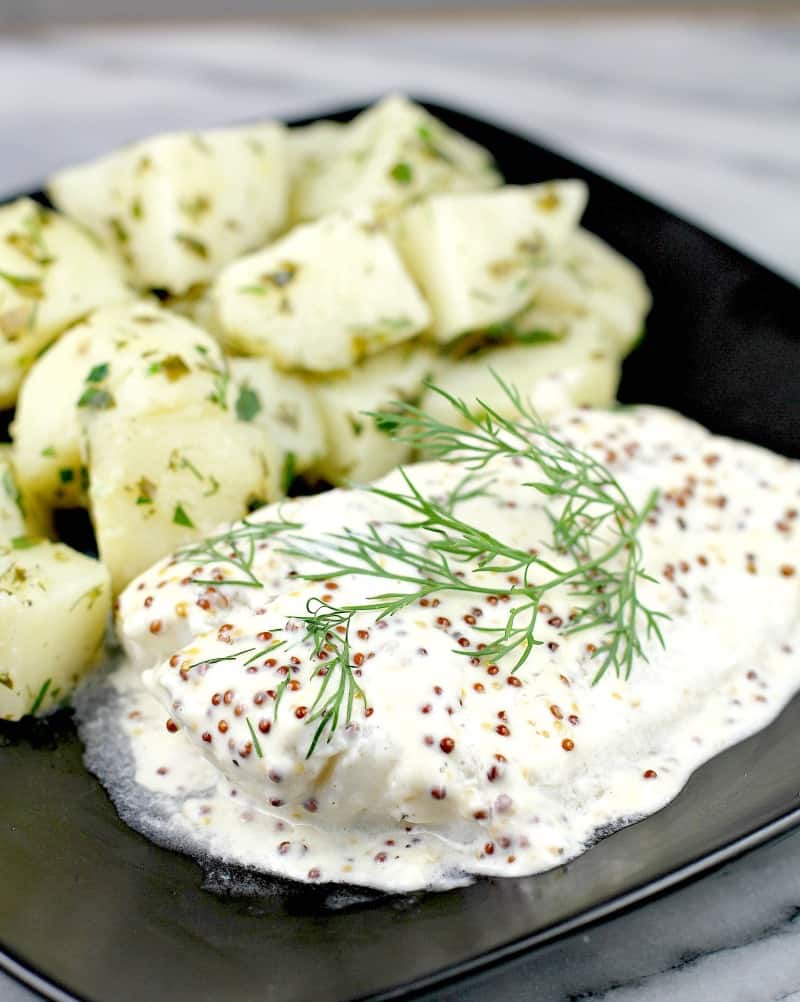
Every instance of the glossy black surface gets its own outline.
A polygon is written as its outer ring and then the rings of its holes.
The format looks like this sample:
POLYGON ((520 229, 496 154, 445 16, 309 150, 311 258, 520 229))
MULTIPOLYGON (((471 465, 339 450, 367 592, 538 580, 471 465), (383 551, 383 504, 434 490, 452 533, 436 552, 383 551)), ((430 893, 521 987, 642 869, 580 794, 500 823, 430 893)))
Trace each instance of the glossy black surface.
MULTIPOLYGON (((11 972, 34 980, 36 971, 50 982, 52 998, 80 997, 103 1002, 142 1002, 234 999, 238 1002, 326 1002, 365 997, 397 997, 514 955, 693 876, 800 821, 800 702, 797 698, 770 728, 713 760, 695 775, 679 798, 659 814, 607 838, 570 865, 533 878, 479 883, 450 893, 397 898, 370 896, 363 903, 341 907, 332 888, 289 888, 237 899, 217 897, 202 889, 202 873, 194 862, 151 845, 119 822, 102 789, 82 766, 80 748, 67 717, 52 728, 0 726, 0 940, 11 972)), ((491 149, 510 182, 578 176, 590 182, 591 196, 585 223, 643 268, 656 299, 647 339, 626 364, 621 399, 666 404, 698 419, 716 431, 749 439, 790 455, 800 456, 800 291, 732 249, 662 209, 535 144, 464 115, 433 106, 434 113, 491 149)))

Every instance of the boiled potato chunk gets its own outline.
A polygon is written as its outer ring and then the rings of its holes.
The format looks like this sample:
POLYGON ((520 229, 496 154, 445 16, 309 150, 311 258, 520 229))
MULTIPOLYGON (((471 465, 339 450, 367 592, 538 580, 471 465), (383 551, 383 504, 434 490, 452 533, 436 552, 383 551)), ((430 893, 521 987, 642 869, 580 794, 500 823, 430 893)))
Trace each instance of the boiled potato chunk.
POLYGON ((151 414, 135 417, 123 414, 96 416, 87 422, 90 509, 101 558, 110 570, 115 594, 136 575, 176 547, 207 534, 220 523, 243 517, 249 510, 277 497, 280 485, 280 455, 263 431, 209 405, 204 411, 151 414))
POLYGON ((324 120, 320 120, 304 126, 290 128, 287 136, 290 168, 290 219, 294 222, 301 218, 299 202, 303 193, 316 176, 320 174, 336 154, 342 138, 347 135, 346 127, 339 122, 324 120))
POLYGON ((422 347, 409 345, 395 348, 367 360, 347 373, 311 383, 320 406, 326 431, 327 446, 324 458, 317 466, 318 473, 332 484, 363 483, 370 481, 408 460, 411 453, 405 445, 393 441, 375 428, 374 421, 364 413, 387 408, 397 401, 415 401, 421 395, 424 381, 434 369, 436 360, 432 352, 422 347))
MULTIPOLYGON (((493 374, 521 393, 522 397, 545 419, 567 408, 580 405, 604 406, 613 403, 620 376, 619 354, 616 346, 598 322, 591 318, 572 320, 563 339, 550 343, 497 347, 440 367, 436 374, 435 384, 450 394, 465 401, 477 415, 483 402, 505 417, 516 417, 513 405, 493 374)), ((433 390, 428 389, 420 404, 428 413, 448 423, 459 422, 458 416, 447 402, 433 390)))
POLYGON ((135 285, 181 293, 196 284, 209 281, 225 263, 271 239, 285 224, 288 207, 288 158, 285 127, 273 122, 244 127, 154 136, 91 162, 61 171, 50 180, 48 191, 56 207, 113 243, 135 285))
POLYGON ((488 151, 450 129, 421 107, 400 96, 390 96, 371 107, 345 126, 332 143, 333 131, 328 129, 320 145, 322 156, 318 168, 298 173, 293 200, 297 219, 314 219, 336 209, 370 206, 380 214, 390 212, 411 201, 432 192, 487 189, 498 185, 500 180, 488 151))
POLYGON ((0 719, 15 720, 28 713, 42 714, 54 709, 67 699, 81 677, 92 667, 101 645, 111 604, 109 572, 102 564, 61 544, 18 537, 14 542, 0 546, 0 719))
POLYGON ((428 300, 433 315, 432 332, 438 341, 445 343, 461 335, 508 321, 531 303, 535 296, 538 273, 573 232, 587 200, 586 186, 580 181, 562 181, 519 187, 509 186, 490 192, 436 195, 405 210, 393 232, 403 259, 428 300))
POLYGON ((13 428, 15 466, 26 503, 58 508, 85 504, 87 472, 80 455, 81 417, 89 413, 142 414, 176 410, 215 398, 221 410, 226 404, 226 374, 224 357, 217 343, 199 327, 149 302, 135 302, 96 311, 89 319, 66 333, 32 368, 22 388, 13 428))
POLYGON ((26 198, 0 207, 0 409, 14 405, 23 376, 43 350, 66 328, 97 307, 131 298, 132 293, 125 283, 122 271, 114 256, 78 225, 26 198))
POLYGON ((337 213, 297 228, 266 249, 233 263, 221 273, 212 292, 225 346, 242 354, 270 356, 279 366, 321 372, 343 369, 384 348, 413 337, 429 324, 429 311, 391 242, 367 213, 337 213))
POLYGON ((317 402, 313 393, 301 378, 277 371, 269 360, 264 358, 235 358, 230 361, 231 379, 231 406, 239 420, 250 421, 256 426, 262 428, 282 455, 283 486, 287 488, 293 474, 308 471, 325 452, 325 433, 317 402))
POLYGON ((24 512, 24 505, 11 460, 11 448, 7 445, 0 445, 0 545, 7 542, 16 537, 25 535, 26 531, 24 512))
MULTIPOLYGON (((578 292, 577 298, 574 293, 566 297, 572 308, 599 318, 623 354, 629 351, 643 332, 646 316, 652 304, 651 296, 640 270, 627 259, 594 234, 579 227, 565 244, 561 257, 562 274, 569 275, 578 292)), ((550 303, 556 308, 557 298, 551 285, 549 292, 550 303)), ((541 287, 537 301, 543 301, 545 289, 541 287)), ((561 300, 565 300, 564 281, 562 277, 561 300)))

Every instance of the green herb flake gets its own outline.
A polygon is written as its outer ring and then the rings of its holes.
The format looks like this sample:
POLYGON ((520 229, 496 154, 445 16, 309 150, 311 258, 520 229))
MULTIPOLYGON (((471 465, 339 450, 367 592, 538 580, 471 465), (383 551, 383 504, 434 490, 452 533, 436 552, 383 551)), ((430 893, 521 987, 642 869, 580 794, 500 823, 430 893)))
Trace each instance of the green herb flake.
POLYGON ((203 260, 208 260, 209 256, 207 245, 190 234, 182 233, 176 233, 173 238, 190 253, 203 260))
POLYGON ((136 486, 138 493, 136 501, 137 505, 149 504, 153 502, 154 495, 157 489, 157 485, 147 478, 143 476, 139 480, 136 486))
POLYGON ((411 183, 413 179, 413 169, 410 164, 403 162, 398 162, 391 168, 390 173, 391 178, 400 184, 406 185, 411 183))
POLYGON ((33 548, 45 541, 42 537, 24 536, 13 537, 10 541, 12 548, 17 550, 21 550, 33 548))
POLYGON ((174 382, 190 373, 190 368, 180 356, 176 355, 170 355, 163 359, 159 364, 160 369, 167 377, 170 382, 174 382))
POLYGON ((261 401, 257 392, 250 387, 242 385, 239 390, 235 405, 236 414, 238 419, 245 422, 249 422, 253 420, 262 409, 261 401))
POLYGON ((0 672, 0 685, 1 685, 9 689, 14 689, 14 683, 12 677, 6 672, 0 672))
MULTIPOLYGON (((99 584, 85 591, 70 607, 71 612, 80 604, 85 601, 89 610, 91 610, 97 600, 103 596, 105 590, 103 585, 99 584)), ((53 694, 54 698, 58 694, 54 692, 53 694)))
POLYGON ((353 415, 348 415, 347 419, 353 432, 354 436, 359 437, 362 435, 364 428, 364 423, 353 415))
POLYGON ((180 503, 175 506, 172 522, 175 524, 189 528, 195 528, 194 524, 180 503))
POLYGON ((134 219, 141 220, 144 215, 143 207, 140 198, 135 198, 131 204, 131 214, 134 219))
POLYGON ((0 279, 2 279, 14 289, 22 296, 29 299, 40 300, 44 297, 44 290, 40 278, 33 276, 23 276, 14 274, 4 271, 0 271, 0 279))
POLYGON ((115 405, 115 400, 112 394, 107 390, 101 388, 89 387, 83 393, 78 400, 77 406, 81 408, 87 407, 96 410, 104 410, 113 408, 115 405))
POLYGON ((55 448, 52 446, 48 446, 41 450, 40 456, 44 457, 51 458, 55 456, 55 448))
POLYGON ((74 470, 70 468, 61 468, 59 471, 59 479, 62 484, 72 483, 75 478, 74 470))
POLYGON ((99 383, 106 379, 109 374, 110 368, 110 364, 106 362, 93 366, 86 378, 86 382, 93 383, 99 383))
POLYGON ((43 684, 36 697, 30 710, 30 715, 35 715, 42 705, 48 690, 52 683, 52 679, 48 678, 43 684))
POLYGON ((285 454, 281 476, 281 485, 284 493, 288 494, 290 487, 296 476, 296 454, 290 451, 285 454))
POLYGON ((111 217, 108 221, 110 228, 115 239, 121 244, 127 243, 129 239, 129 235, 126 228, 119 219, 115 217, 111 217))

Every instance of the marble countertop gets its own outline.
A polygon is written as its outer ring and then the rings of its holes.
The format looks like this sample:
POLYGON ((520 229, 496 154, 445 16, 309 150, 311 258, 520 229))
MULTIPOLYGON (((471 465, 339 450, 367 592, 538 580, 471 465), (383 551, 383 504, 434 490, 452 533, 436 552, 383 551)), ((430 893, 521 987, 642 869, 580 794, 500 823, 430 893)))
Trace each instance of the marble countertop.
MULTIPOLYGON (((256 115, 295 116, 367 99, 393 88, 458 105, 544 141, 672 207, 797 282, 800 274, 800 17, 619 15, 576 17, 563 17, 283 23, 94 29, 0 36, 0 92, 17 99, 0 102, 0 194, 32 187, 54 168, 155 130, 220 123, 256 115)), ((800 831, 756 851, 692 885, 558 944, 470 987, 438 994, 445 1002, 549 1002, 592 999, 607 1002, 800 1002, 800 831)), ((0 974, 0 1002, 26 1002, 34 996, 0 974)))

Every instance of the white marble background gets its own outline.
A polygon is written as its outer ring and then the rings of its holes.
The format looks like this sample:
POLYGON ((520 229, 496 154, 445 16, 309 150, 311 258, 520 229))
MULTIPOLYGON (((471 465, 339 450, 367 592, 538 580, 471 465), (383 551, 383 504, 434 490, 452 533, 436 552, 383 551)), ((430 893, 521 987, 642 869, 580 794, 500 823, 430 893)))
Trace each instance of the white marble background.
MULTIPOLYGON (((652 196, 729 240, 795 281, 800 281, 800 9, 797 16, 622 15, 389 21, 134 28, 0 35, 0 195, 30 187, 54 168, 153 130, 214 124, 259 115, 294 116, 400 89, 465 107, 540 139, 652 196)), ((473 986, 438 995, 447 1002, 696 1002, 800 1002, 800 836, 799 832, 657 902, 555 946, 527 962, 473 986)), ((33 996, 0 976, 0 1002, 20 1002, 33 996)))

